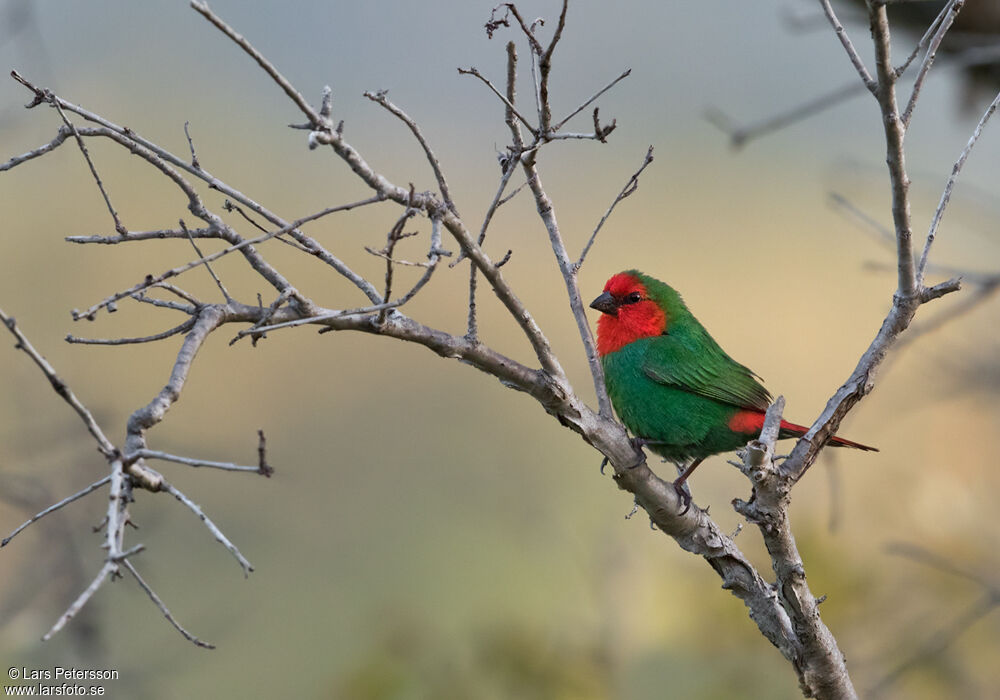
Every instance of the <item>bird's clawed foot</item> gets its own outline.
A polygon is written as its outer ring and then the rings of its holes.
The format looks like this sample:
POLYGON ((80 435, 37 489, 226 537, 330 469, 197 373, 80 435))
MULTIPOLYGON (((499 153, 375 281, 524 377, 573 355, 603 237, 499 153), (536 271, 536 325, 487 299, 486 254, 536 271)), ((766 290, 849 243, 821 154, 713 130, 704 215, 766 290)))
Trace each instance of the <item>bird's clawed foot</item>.
POLYGON ((680 478, 671 483, 672 484, 677 495, 684 505, 679 514, 682 515, 686 514, 690 508, 692 498, 685 485, 685 480, 680 478))
POLYGON ((687 479, 700 464, 704 458, 694 458, 691 462, 683 471, 673 483, 673 486, 678 496, 684 504, 684 509, 680 512, 680 516, 686 514, 690 508, 691 502, 691 496, 688 488, 685 487, 687 479))
POLYGON ((659 445, 668 444, 664 442, 656 440, 638 437, 633 437, 630 441, 635 449, 640 450, 644 447, 650 445, 659 445))

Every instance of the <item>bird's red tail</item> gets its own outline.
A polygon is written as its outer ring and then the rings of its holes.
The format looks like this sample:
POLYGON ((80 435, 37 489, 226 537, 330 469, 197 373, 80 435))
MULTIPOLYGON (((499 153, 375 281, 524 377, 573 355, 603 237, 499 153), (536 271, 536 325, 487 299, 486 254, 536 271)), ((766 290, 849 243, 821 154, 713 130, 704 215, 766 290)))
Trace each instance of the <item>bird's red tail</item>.
MULTIPOLYGON (((782 420, 780 425, 781 431, 781 437, 800 437, 808 431, 807 427, 795 424, 782 420)), ((836 436, 834 436, 829 439, 830 446, 843 447, 848 447, 868 451, 879 451, 877 448, 852 441, 836 436)), ((763 420, 760 425, 763 427, 763 420)))
MULTIPOLYGON (((737 412, 730 420, 727 426, 736 433, 759 433, 763 427, 765 416, 763 412, 748 409, 737 412)), ((807 427, 781 420, 779 438, 801 437, 808 431, 807 427)), ((840 447, 849 447, 866 451, 879 451, 876 448, 835 436, 829 439, 829 445, 840 447)))

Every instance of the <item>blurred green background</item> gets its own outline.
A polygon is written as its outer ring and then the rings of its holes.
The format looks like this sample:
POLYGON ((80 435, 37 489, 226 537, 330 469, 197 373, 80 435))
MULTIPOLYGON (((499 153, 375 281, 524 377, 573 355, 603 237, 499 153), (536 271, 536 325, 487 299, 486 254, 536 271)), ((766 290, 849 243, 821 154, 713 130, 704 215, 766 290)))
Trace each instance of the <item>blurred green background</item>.
MULTIPOLYGON (((211 459, 254 462, 258 427, 267 431, 273 479, 155 464, 216 521, 257 568, 248 580, 193 516, 169 497, 138 492, 128 541, 148 547, 134 562, 183 625, 218 649, 198 650, 175 633, 130 579, 107 585, 65 631, 45 645, 38 640, 100 568, 103 497, 95 495, 31 527, 0 552, 0 660, 29 668, 75 665, 118 669, 122 678, 105 684, 111 697, 522 698, 798 698, 795 676, 705 564, 628 514, 632 501, 598 473, 599 456, 523 396, 466 367, 393 340, 299 328, 229 347, 235 326, 216 334, 202 350, 181 400, 149 437, 152 448, 211 459)), ((827 205, 834 190, 887 227, 891 224, 880 122, 874 101, 862 97, 733 152, 702 113, 712 105, 741 123, 760 119, 851 80, 854 72, 830 29, 790 29, 783 14, 817 15, 812 2, 682 3, 576 0, 554 62, 553 102, 564 114, 629 66, 633 75, 600 100, 602 118, 619 120, 609 143, 561 142, 545 148, 539 166, 571 252, 577 251, 652 143, 657 160, 607 224, 580 277, 588 301, 611 273, 635 265, 675 286, 725 349, 788 399, 788 418, 809 422, 848 374, 882 322, 895 286, 891 251, 827 205)), ((914 543, 995 580, 1000 564, 996 519, 1000 305, 992 300, 896 355, 841 432, 881 448, 880 454, 828 453, 797 488, 792 515, 812 586, 863 696, 977 602, 985 591, 970 580, 885 552, 888 542, 914 543)), ((368 194, 328 149, 307 151, 304 133, 284 127, 303 118, 269 79, 184 2, 8 2, 0 5, 0 64, 183 155, 187 120, 203 167, 288 220, 368 194)), ((217 0, 211 6, 245 35, 314 102, 328 83, 348 141, 392 181, 432 190, 433 179, 408 131, 361 93, 380 88, 419 122, 447 172, 459 210, 476 228, 499 180, 495 154, 509 141, 497 99, 455 67, 475 66, 500 83, 508 29, 490 42, 482 29, 493 3, 425 1, 253 3, 217 0)), ((89 248, 63 242, 63 236, 113 232, 109 217, 78 150, 69 142, 53 154, 0 175, 0 303, 95 413, 113 440, 122 440, 126 418, 164 385, 180 341, 112 348, 69 346, 65 333, 103 337, 154 332, 180 322, 172 313, 123 302, 117 314, 74 324, 68 313, 193 257, 189 247, 172 241, 89 248)), ((79 422, 8 338, 0 346, 0 531, 8 532, 32 513, 99 478, 106 468, 79 422)), ((524 192, 499 211, 486 244, 494 258, 514 250, 504 272, 541 323, 582 395, 592 396, 589 375, 543 227, 524 192)), ((983 108, 944 60, 925 90, 907 140, 916 238, 921 241, 947 175, 983 108)), ((993 124, 966 165, 932 259, 967 271, 999 269, 1000 124, 993 124)), ((1000 683, 1000 619, 994 611, 881 692, 891 698, 988 697, 1000 683)), ((135 230, 193 223, 178 192, 110 143, 90 143, 91 152, 125 224, 135 230)), ((398 210, 385 206, 319 221, 307 230, 360 271, 380 281, 383 267, 362 246, 381 247, 398 210)), ((47 107, 25 112, 28 92, 7 79, 0 81, 0 161, 52 139, 60 119, 47 107)), ((273 242, 262 249, 288 278, 320 303, 337 309, 364 303, 358 293, 315 262, 273 242)), ((442 269, 408 313, 450 331, 463 331, 467 269, 442 269)), ((740 522, 728 501, 748 495, 747 481, 718 456, 693 477, 694 498, 730 531, 740 522)), ((483 340, 527 362, 531 352, 488 291, 481 296, 483 340)), ((215 268, 242 301, 272 294, 233 256, 215 268)), ((755 530, 737 539, 764 573, 771 569, 755 530)), ((962 304, 965 291, 921 309, 917 324, 962 304)), ((556 19, 558 2, 521 3, 525 16, 556 19)), ((208 274, 196 269, 182 283, 214 299, 208 274)), ((852 19, 849 29, 870 60, 866 25, 852 19)), ((896 55, 906 56, 916 37, 900 30, 896 55)), ((522 48, 521 100, 528 100, 527 52, 522 48)), ((400 245, 411 259, 423 255, 420 238, 400 245)), ((223 198, 203 189, 208 205, 220 212, 223 198)))

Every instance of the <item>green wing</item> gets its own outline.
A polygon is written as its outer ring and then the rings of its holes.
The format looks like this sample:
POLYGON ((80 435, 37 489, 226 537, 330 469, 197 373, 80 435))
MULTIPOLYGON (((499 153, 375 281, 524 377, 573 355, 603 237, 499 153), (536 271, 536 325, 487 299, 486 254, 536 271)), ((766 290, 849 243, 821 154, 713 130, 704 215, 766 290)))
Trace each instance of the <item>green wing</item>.
POLYGON ((771 402, 771 396, 751 370, 731 359, 708 334, 700 325, 683 328, 672 327, 668 333, 649 340, 643 360, 643 372, 654 381, 742 408, 766 411, 771 402))

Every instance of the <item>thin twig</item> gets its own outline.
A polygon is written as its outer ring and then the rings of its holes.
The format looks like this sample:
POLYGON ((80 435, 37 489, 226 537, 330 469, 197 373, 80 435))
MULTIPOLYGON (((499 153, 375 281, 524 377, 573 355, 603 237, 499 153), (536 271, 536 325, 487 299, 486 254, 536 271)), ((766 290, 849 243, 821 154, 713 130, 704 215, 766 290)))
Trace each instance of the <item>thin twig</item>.
POLYGON ((200 163, 199 163, 193 141, 189 131, 189 122, 185 120, 184 129, 185 135, 187 139, 191 156, 191 166, 200 170, 201 168, 200 163))
POLYGON ((332 310, 316 316, 304 317, 271 325, 257 326, 239 332, 238 337, 255 333, 262 333, 283 328, 295 327, 313 324, 322 324, 326 322, 371 314, 396 309, 404 305, 414 297, 426 284, 435 270, 441 256, 446 253, 440 249, 441 241, 440 220, 436 218, 432 219, 431 247, 429 251, 427 268, 422 276, 407 293, 393 301, 367 307, 343 310, 332 310))
POLYGON ((845 29, 838 18, 829 0, 820 0, 820 3, 827 18, 844 48, 867 89, 874 94, 878 83, 871 75, 850 39, 845 29))
POLYGON ((144 581, 130 561, 123 559, 122 564, 133 576, 151 600, 170 623, 189 641, 201 648, 212 649, 216 648, 213 644, 202 641, 190 633, 176 620, 160 598, 146 582, 144 581))
POLYGON ((556 132, 571 119, 582 111, 602 95, 616 85, 616 84, 630 75, 631 69, 629 68, 579 106, 563 119, 551 128, 551 132, 556 132))
POLYGON ((73 315, 74 319, 85 318, 92 319, 99 310, 118 300, 131 296, 147 288, 160 285, 166 280, 177 276, 200 265, 211 262, 231 253, 258 244, 294 230, 306 223, 338 211, 344 211, 346 207, 359 206, 363 203, 371 203, 382 201, 381 197, 375 196, 361 202, 342 206, 330 207, 292 222, 280 228, 250 239, 245 239, 224 249, 171 269, 155 277, 148 275, 142 282, 112 295, 83 311, 74 311, 73 315))
POLYGON ((898 294, 907 299, 916 295, 918 290, 913 255, 911 214, 908 193, 910 181, 906 171, 904 141, 905 129, 900 116, 897 100, 895 71, 891 63, 891 40, 886 5, 870 4, 869 11, 873 42, 875 46, 877 84, 874 92, 880 108, 887 152, 886 159, 890 177, 893 221, 897 246, 898 294))
POLYGON ((485 77, 474 66, 467 69, 458 68, 459 74, 466 75, 471 75, 478 78, 490 88, 500 99, 505 104, 506 108, 512 112, 533 135, 537 135, 537 131, 528 121, 500 91, 485 77))
POLYGON ((177 463, 196 468, 204 467, 229 471, 261 473, 259 467, 239 465, 233 463, 204 460, 190 458, 150 449, 142 449, 124 456, 123 460, 126 464, 130 464, 140 459, 155 459, 177 463))
MULTIPOLYGON (((52 102, 64 123, 72 132, 80 150, 85 159, 95 181, 106 204, 106 206, 113 219, 115 230, 123 236, 127 235, 128 231, 121 221, 119 215, 114 207, 92 160, 81 135, 77 132, 76 128, 67 117, 58 101, 54 100, 52 102)), ((13 74, 17 80, 18 77, 15 71, 13 74)))
MULTIPOLYGON (((191 316, 195 315, 198 311, 202 304, 195 306, 184 304, 171 300, 160 299, 148 296, 142 291, 131 296, 130 298, 140 303, 148 304, 156 307, 169 309, 179 311, 191 316)), ((155 285, 157 288, 163 285, 155 285)))
POLYGON ((311 123, 317 126, 322 125, 330 120, 325 120, 291 84, 280 72, 241 35, 234 30, 209 8, 207 4, 195 0, 191 0, 190 5, 238 45, 257 62, 260 67, 282 88, 285 93, 309 119, 311 123))
POLYGON ((274 472, 274 468, 267 462, 266 445, 266 440, 264 432, 262 429, 258 429, 258 472, 269 478, 274 472))
POLYGON ((69 334, 65 336, 66 342, 73 344, 102 345, 109 346, 139 344, 158 341, 188 331, 194 324, 197 319, 193 317, 176 326, 163 332, 147 336, 105 339, 99 338, 82 338, 69 334))
POLYGON ((596 346, 581 296, 573 261, 570 260, 556 217, 553 203, 544 189, 536 164, 535 153, 521 159, 521 164, 534 197, 538 213, 546 228, 552 249, 565 284, 572 314, 576 323, 589 366, 601 416, 608 417, 612 416, 610 403, 596 346))
MULTIPOLYGON (((288 299, 289 295, 283 292, 277 296, 275 300, 270 304, 268 308, 257 322, 252 326, 250 330, 264 326, 268 323, 275 313, 288 299)), ((266 333, 261 332, 250 334, 253 346, 256 347, 258 341, 262 338, 266 337, 266 333)), ((244 335, 237 335, 229 342, 230 347, 237 342, 244 335)))
POLYGON ((368 246, 364 246, 365 251, 374 256, 396 265, 414 267, 427 268, 431 266, 431 262, 419 262, 400 259, 391 257, 391 255, 380 250, 376 250, 368 246))
MULTIPOLYGON (((165 164, 168 163, 206 182, 210 187, 243 204, 281 228, 287 225, 285 221, 242 193, 233 189, 204 169, 196 169, 191 164, 139 135, 131 129, 117 125, 96 114, 64 100, 48 91, 44 91, 19 76, 19 81, 35 93, 34 105, 47 101, 56 102, 64 109, 76 113, 88 120, 100 124, 104 128, 78 129, 80 134, 108 137, 128 148, 165 174, 189 197, 191 211, 208 222, 226 230, 233 239, 239 238, 221 220, 208 212, 197 194, 184 179, 165 164)), ((294 229, 287 232, 313 254, 352 282, 376 304, 378 300, 374 287, 366 280, 349 269, 344 263, 333 256, 314 240, 294 229)), ((251 246, 240 250, 259 274, 280 291, 292 286, 276 270, 261 259, 251 246)), ((295 302, 309 314, 314 304, 294 289, 295 302)), ((240 36, 239 46, 250 49, 255 60, 267 62, 240 36)), ((387 197, 382 191, 374 199, 379 202, 387 197)), ((333 209, 343 210, 350 206, 333 209)), ((340 134, 331 130, 330 134, 340 134)))
POLYGON ((539 57, 539 99, 541 107, 541 115, 538 133, 543 135, 551 132, 551 110, 549 94, 549 80, 552 64, 552 58, 556 46, 561 38, 566 22, 568 7, 568 0, 563 0, 559 18, 551 40, 544 53, 539 57))
POLYGON ((927 46, 923 60, 917 74, 908 103, 901 116, 904 126, 908 127, 925 79, 929 72, 935 60, 937 51, 956 17, 963 7, 965 0, 950 0, 935 19, 931 26, 937 26, 927 46))
MULTIPOLYGON (((193 307, 198 308, 204 306, 204 303, 186 291, 176 286, 166 282, 162 282, 153 286, 170 292, 182 299, 189 302, 193 307)), ((282 293, 285 294, 291 294, 287 291, 282 293)))
POLYGON ((47 515, 85 496, 106 484, 110 481, 112 476, 108 475, 91 484, 85 488, 70 496, 46 508, 33 516, 19 526, 14 530, 0 542, 0 547, 6 546, 14 537, 30 525, 47 515))
POLYGON ((240 337, 257 333, 264 333, 284 328, 288 328, 321 323, 328 321, 360 316, 364 316, 399 306, 398 301, 352 309, 338 310, 330 310, 315 316, 302 317, 269 325, 258 326, 240 331, 238 335, 240 337))
POLYGON ((107 577, 117 571, 118 563, 111 561, 106 561, 98 574, 89 585, 67 609, 46 634, 42 636, 42 641, 47 641, 60 631, 84 606, 97 591, 105 581, 107 577))
MULTIPOLYGON (((227 290, 208 262, 206 262, 205 267, 223 295, 224 298, 228 303, 233 301, 227 290)), ((202 252, 191 235, 183 219, 179 221, 180 228, 185 234, 190 243, 199 257, 204 257, 202 252)))
POLYGON ((209 530, 215 538, 219 542, 234 556, 239 563, 246 577, 253 571, 253 567, 207 515, 203 512, 201 508, 174 486, 165 481, 162 485, 162 489, 173 496, 195 514, 209 530))
POLYGON ((179 229, 165 229, 145 231, 131 231, 124 237, 119 235, 111 236, 94 235, 90 236, 65 236, 64 241, 80 244, 92 244, 115 245, 122 243, 158 239, 162 240, 192 237, 197 238, 221 238, 219 231, 213 228, 198 228, 184 231, 179 229))
POLYGON ((436 156, 423 135, 417 124, 401 109, 390 101, 387 96, 387 91, 382 90, 375 93, 365 91, 364 96, 382 106, 406 124, 424 151, 427 160, 433 171, 444 202, 452 212, 458 215, 458 211, 452 199, 446 179, 436 156))
POLYGON ((940 222, 951 197, 952 190, 960 172, 987 123, 1000 105, 1000 94, 999 92, 981 118, 968 142, 955 163, 942 193, 941 199, 933 217, 917 269, 917 281, 922 284, 930 249, 935 239, 940 222))
POLYGON ((574 272, 578 272, 582 266, 587 255, 594 243, 599 232, 604 224, 610 216, 617 204, 635 192, 638 186, 638 181, 639 177, 647 166, 653 161, 653 147, 651 144, 648 149, 643 162, 639 169, 634 173, 609 207, 604 215, 599 222, 584 248, 579 258, 574 264, 574 272))
POLYGON ((25 162, 41 156, 56 149, 60 145, 73 133, 72 130, 64 126, 59 128, 55 137, 49 142, 30 151, 19 156, 12 157, 7 161, 0 164, 0 173, 9 170, 25 162))
MULTIPOLYGON (((447 215, 440 218, 442 224, 470 256, 490 283, 499 298, 517 322, 531 345, 543 369, 559 382, 566 381, 565 371, 552 351, 551 345, 532 316, 490 259, 476 244, 463 222, 448 210, 447 215)), ((309 134, 309 146, 329 145, 339 157, 345 161, 356 175, 380 196, 408 206, 413 205, 428 212, 433 217, 440 206, 433 196, 420 194, 414 199, 409 191, 390 182, 383 175, 376 173, 354 148, 344 140, 342 132, 327 124, 322 124, 309 134)), ((263 208, 201 171, 194 171, 198 176, 210 181, 216 187, 245 203, 250 202, 258 213, 266 212, 263 208)), ((236 42, 273 76, 277 71, 241 37, 236 42)), ((363 290, 375 304, 383 302, 369 282, 355 275, 349 278, 363 290)), ((212 21, 231 38, 237 35, 217 17, 212 21)), ((170 161, 187 170, 191 167, 171 154, 170 161)), ((337 270, 346 276, 350 271, 344 266, 337 270)), ((304 300, 311 308, 315 306, 308 300, 304 300)), ((106 121, 94 115, 100 123, 106 121)))
POLYGON ((17 340, 14 348, 22 350, 33 360, 49 381, 56 393, 66 401, 82 419, 88 430, 98 443, 98 448, 105 457, 112 458, 116 451, 114 444, 106 437, 91 413, 79 400, 69 387, 58 375, 52 366, 37 351, 19 329, 14 318, 7 316, 0 308, 0 320, 17 340))
MULTIPOLYGON (((380 254, 386 261, 385 284, 384 291, 382 295, 383 300, 389 301, 391 297, 394 272, 394 260, 392 256, 396 244, 404 235, 403 228, 408 220, 416 215, 417 211, 408 205, 404 212, 389 231, 386 244, 380 254)), ((383 324, 388 310, 383 309, 379 314, 378 323, 383 324)), ((412 183, 410 189, 411 194, 410 201, 412 202, 414 191, 412 183)), ((377 254, 376 252, 366 247, 369 253, 377 254)))

